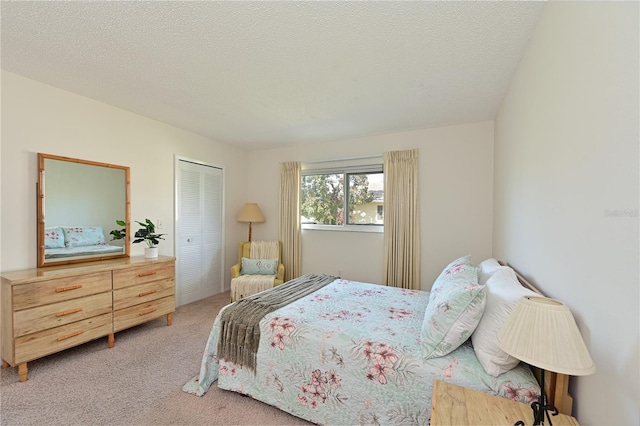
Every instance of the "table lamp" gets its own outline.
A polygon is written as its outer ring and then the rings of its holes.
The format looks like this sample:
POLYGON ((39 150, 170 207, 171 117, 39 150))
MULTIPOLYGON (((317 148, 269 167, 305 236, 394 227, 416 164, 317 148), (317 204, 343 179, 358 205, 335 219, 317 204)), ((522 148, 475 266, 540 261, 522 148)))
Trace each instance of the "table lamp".
POLYGON ((265 222, 265 218, 262 213, 257 203, 245 203, 245 204, 240 212, 237 217, 237 221, 242 222, 249 222, 248 241, 251 242, 252 230, 252 223, 260 223, 265 222))
POLYGON ((531 404, 534 418, 534 425, 544 425, 545 415, 552 426, 549 410, 554 411, 553 415, 557 415, 559 410, 548 403, 546 399, 544 379, 544 370, 575 376, 588 375, 595 372, 595 365, 591 358, 571 312, 565 304, 557 300, 539 296, 524 296, 518 301, 497 337, 497 344, 502 350, 518 359, 542 370, 541 379, 541 390, 538 401, 531 404))

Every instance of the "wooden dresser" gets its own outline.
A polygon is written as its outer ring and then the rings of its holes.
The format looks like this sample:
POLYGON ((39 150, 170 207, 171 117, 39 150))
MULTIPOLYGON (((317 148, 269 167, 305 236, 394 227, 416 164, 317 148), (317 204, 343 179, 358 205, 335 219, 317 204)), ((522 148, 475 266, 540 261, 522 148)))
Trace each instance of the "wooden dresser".
POLYGON ((161 256, 156 259, 135 257, 3 273, 1 277, 0 297, 2 338, 1 353, 4 367, 18 365, 20 381, 27 381, 27 362, 107 335, 109 348, 114 346, 114 333, 165 315, 167 316, 167 325, 171 325, 172 315, 175 309, 175 258, 161 256))

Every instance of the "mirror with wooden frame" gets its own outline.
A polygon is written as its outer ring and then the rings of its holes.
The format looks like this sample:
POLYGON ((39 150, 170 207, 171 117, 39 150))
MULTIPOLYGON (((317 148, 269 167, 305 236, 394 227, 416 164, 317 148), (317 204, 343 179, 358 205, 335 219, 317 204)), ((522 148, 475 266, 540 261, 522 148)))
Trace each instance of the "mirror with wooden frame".
POLYGON ((130 167, 38 153, 37 202, 38 218, 37 227, 38 267, 84 262, 123 257, 128 257, 130 253, 130 238, 129 234, 130 218, 130 167), (115 220, 124 220, 126 224, 126 236, 124 240, 111 241, 110 231, 123 228, 117 224, 115 220))

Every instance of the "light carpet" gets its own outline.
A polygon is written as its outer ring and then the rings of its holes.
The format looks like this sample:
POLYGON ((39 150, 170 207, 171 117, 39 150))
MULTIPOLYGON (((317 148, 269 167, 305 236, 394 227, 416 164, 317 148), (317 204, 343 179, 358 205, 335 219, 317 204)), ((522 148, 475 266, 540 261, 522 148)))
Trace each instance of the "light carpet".
POLYGON ((115 348, 108 349, 106 337, 28 363, 29 380, 20 384, 16 366, 2 370, 0 393, 0 424, 9 425, 309 425, 310 423, 243 395, 218 389, 215 385, 202 397, 186 394, 180 388, 199 371, 200 363, 208 335, 217 312, 231 299, 228 291, 178 308, 174 314, 172 326, 167 327, 165 317, 115 334, 115 348))

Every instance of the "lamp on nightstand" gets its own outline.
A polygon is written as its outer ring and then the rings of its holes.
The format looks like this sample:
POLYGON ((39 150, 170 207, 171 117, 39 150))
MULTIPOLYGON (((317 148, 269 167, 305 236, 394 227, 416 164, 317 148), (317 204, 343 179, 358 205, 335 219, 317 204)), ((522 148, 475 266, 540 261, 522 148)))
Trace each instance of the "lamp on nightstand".
POLYGON ((265 222, 265 218, 260 209, 257 203, 245 203, 245 204, 240 212, 237 217, 237 221, 242 222, 248 222, 249 224, 248 241, 251 242, 252 228, 252 223, 258 223, 265 222))
POLYGON ((557 300, 544 297, 530 296, 525 296, 519 300, 497 337, 497 343, 500 348, 514 357, 531 365, 542 369, 541 380, 541 390, 538 401, 531 404, 534 414, 534 425, 544 425, 545 415, 552 426, 549 410, 555 411, 553 415, 558 415, 558 410, 547 402, 544 387, 544 370, 570 375, 588 375, 595 372, 595 367, 571 312, 565 304, 557 300))

